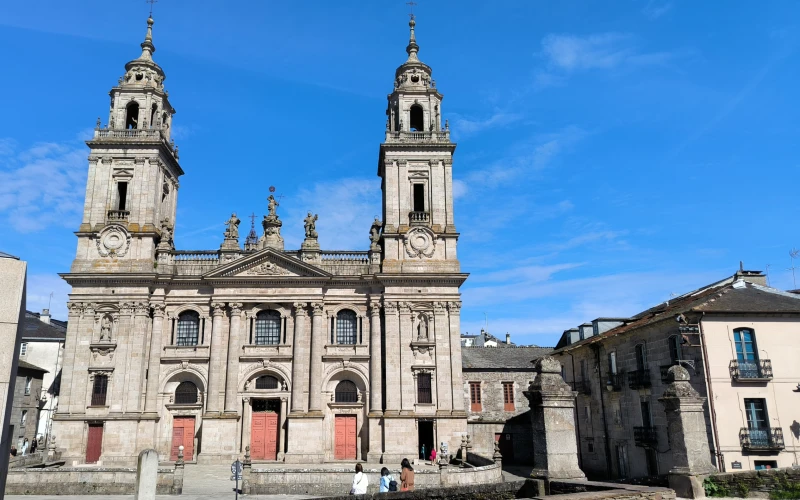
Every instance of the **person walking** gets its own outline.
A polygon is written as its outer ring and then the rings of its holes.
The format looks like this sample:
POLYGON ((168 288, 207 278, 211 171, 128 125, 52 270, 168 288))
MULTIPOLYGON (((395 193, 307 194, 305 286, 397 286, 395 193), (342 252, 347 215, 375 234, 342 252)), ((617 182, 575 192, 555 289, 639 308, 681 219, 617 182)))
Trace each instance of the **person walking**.
POLYGON ((367 492, 368 480, 367 476, 363 472, 363 468, 361 464, 357 463, 355 467, 355 474, 354 474, 352 487, 350 493, 351 495, 366 494, 367 492))
POLYGON ((24 456, 26 455, 28 449, 29 443, 28 445, 28 440, 29 439, 25 438, 22 445, 21 450, 21 455, 24 456))
POLYGON ((414 476, 415 474, 413 469, 407 458, 404 458, 401 463, 401 473, 400 477, 401 483, 401 491, 414 491, 414 476))
POLYGON ((430 456, 430 460, 432 464, 432 465, 436 465, 436 459, 437 455, 436 448, 434 447, 432 447, 430 456))
POLYGON ((379 489, 379 493, 394 491, 397 491, 397 483, 394 479, 387 467, 383 467, 381 470, 381 475, 379 489))
POLYGON ((30 453, 33 454, 36 452, 37 448, 37 439, 35 438, 31 441, 30 453))

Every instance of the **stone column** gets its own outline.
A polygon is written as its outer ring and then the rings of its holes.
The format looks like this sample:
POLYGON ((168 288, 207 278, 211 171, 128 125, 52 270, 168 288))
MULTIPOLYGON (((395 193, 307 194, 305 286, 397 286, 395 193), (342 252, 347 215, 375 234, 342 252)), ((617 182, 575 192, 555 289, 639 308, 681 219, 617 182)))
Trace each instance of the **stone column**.
POLYGON ((530 399, 533 440, 534 470, 530 473, 532 478, 548 480, 561 479, 586 479, 578 464, 578 452, 574 421, 574 394, 561 376, 561 364, 552 357, 547 356, 536 360, 535 366, 537 374, 525 395, 530 399))
POLYGON ((411 343, 415 338, 413 330, 413 314, 411 308, 411 304, 407 302, 401 302, 399 305, 399 343, 398 348, 400 360, 400 392, 401 414, 408 415, 413 414, 415 410, 416 396, 416 387, 414 384, 415 380, 412 374, 412 365, 414 360, 411 349, 409 347, 411 343))
POLYGON ((157 401, 158 387, 160 376, 160 358, 162 345, 164 312, 165 308, 164 304, 151 304, 153 312, 152 327, 147 376, 145 407, 146 413, 158 413, 157 401))
POLYGON ((449 332, 450 350, 449 354, 451 366, 451 382, 450 389, 452 392, 453 413, 465 413, 464 406, 465 402, 463 385, 462 364, 460 336, 460 316, 461 302, 448 302, 449 322, 449 332))
POLYGON ((673 467, 669 472, 669 486, 676 491, 677 496, 687 498, 701 498, 705 496, 703 485, 704 476, 715 472, 707 439, 705 416, 703 407, 705 400, 691 385, 688 371, 683 366, 671 366, 668 372, 668 377, 671 381, 666 387, 659 401, 665 408, 667 423, 667 433, 672 455, 673 467))
POLYGON ((386 344, 385 349, 386 357, 385 361, 386 369, 386 385, 385 389, 386 397, 386 413, 395 414, 399 414, 400 406, 400 392, 401 388, 400 379, 400 328, 398 316, 398 306, 396 302, 388 302, 384 301, 385 336, 386 344))
POLYGON ((382 402, 381 381, 382 377, 381 362, 381 341, 380 304, 377 300, 370 302, 370 414, 377 415, 382 412, 382 402))
POLYGON ((436 395, 437 413, 450 415, 453 407, 453 383, 451 375, 451 353, 450 330, 447 316, 446 303, 440 302, 434 302, 433 332, 435 341, 435 355, 436 371, 433 375, 432 385, 436 383, 436 395))
POLYGON ((307 408, 303 403, 304 402, 303 393, 307 392, 308 378, 305 374, 302 360, 310 358, 305 354, 309 344, 306 333, 306 323, 307 313, 305 309, 308 303, 293 303, 295 316, 294 320, 293 357, 292 369, 291 412, 301 413, 305 412, 307 408))
POLYGON ((286 424, 288 405, 288 397, 282 395, 280 408, 279 423, 278 448, 277 461, 284 461, 285 438, 286 430, 286 424))
POLYGON ((215 302, 211 304, 212 310, 212 326, 207 395, 207 412, 214 412, 218 413, 220 410, 220 394, 222 390, 222 382, 224 379, 222 362, 224 358, 223 353, 224 345, 222 344, 223 336, 223 320, 225 313, 225 304, 215 302))
POLYGON ((228 345, 227 368, 225 391, 225 402, 224 409, 225 413, 237 413, 237 398, 238 386, 240 343, 242 334, 241 329, 242 303, 229 303, 230 312, 231 316, 230 321, 230 329, 228 345))
POLYGON ((243 404, 242 427, 242 441, 241 446, 250 446, 252 438, 251 434, 252 424, 252 399, 248 397, 244 397, 242 400, 243 404))
POLYGON ((322 364, 321 356, 326 334, 327 334, 324 320, 323 303, 312 303, 312 316, 311 347, 309 368, 310 372, 309 403, 309 412, 321 412, 322 408, 321 386, 322 364))
POLYGON ((129 412, 139 412, 141 401, 143 380, 145 368, 145 357, 149 318, 149 303, 137 302, 134 306, 134 312, 133 327, 131 333, 130 372, 128 376, 124 409, 129 412))

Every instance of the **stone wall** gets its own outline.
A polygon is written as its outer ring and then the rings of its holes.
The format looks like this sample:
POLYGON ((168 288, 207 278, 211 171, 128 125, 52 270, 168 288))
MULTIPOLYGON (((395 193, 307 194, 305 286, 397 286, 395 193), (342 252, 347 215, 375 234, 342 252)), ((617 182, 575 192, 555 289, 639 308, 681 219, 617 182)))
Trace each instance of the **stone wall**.
MULTIPOLYGON (((252 469, 249 482, 250 494, 285 494, 308 495, 347 495, 352 485, 353 467, 337 469, 324 468, 316 469, 252 469)), ((461 486, 496 483, 502 481, 502 471, 500 465, 492 464, 481 467, 460 468, 451 466, 442 470, 420 469, 415 470, 415 487, 420 490, 424 490, 450 486, 461 486)), ((368 492, 377 493, 379 484, 380 468, 370 468, 363 471, 368 476, 368 492)), ((390 469, 390 473, 399 484, 400 469, 390 469)))
POLYGON ((24 456, 19 455, 15 457, 11 457, 9 461, 9 468, 21 468, 42 464, 44 461, 44 453, 38 451, 32 454, 28 454, 24 456))
MULTIPOLYGON (((106 468, 67 467, 48 469, 24 469, 12 470, 8 471, 5 495, 110 495, 133 494, 135 489, 136 475, 136 469, 126 468, 106 468)), ((174 477, 174 468, 159 468, 157 482, 157 494, 176 494, 182 485, 175 484, 174 477)))
MULTIPOLYGON (((437 499, 458 500, 473 500, 477 498, 484 500, 507 500, 517 498, 532 498, 539 494, 538 484, 534 481, 522 481, 441 488, 420 489, 410 492, 403 492, 393 493, 390 497, 405 500, 437 499)), ((385 498, 385 494, 373 493, 361 496, 357 498, 372 499, 385 498)), ((348 495, 329 497, 323 500, 342 500, 354 498, 348 495)))
POLYGON ((732 496, 741 497, 768 497, 771 492, 782 491, 793 491, 797 494, 791 498, 800 498, 800 468, 785 468, 781 469, 768 469, 753 471, 745 471, 711 475, 705 480, 704 485, 709 496, 728 497, 732 496))
POLYGON ((14 400, 14 405, 11 414, 11 423, 14 427, 15 433, 12 437, 11 445, 16 446, 21 454, 21 445, 24 439, 27 439, 30 447, 30 444, 36 436, 38 427, 39 399, 41 393, 43 372, 23 368, 19 368, 16 376, 13 396, 14 400), (31 378, 31 386, 28 394, 25 393, 26 379, 29 375, 31 378), (26 412, 26 421, 23 426, 21 420, 23 410, 26 412))

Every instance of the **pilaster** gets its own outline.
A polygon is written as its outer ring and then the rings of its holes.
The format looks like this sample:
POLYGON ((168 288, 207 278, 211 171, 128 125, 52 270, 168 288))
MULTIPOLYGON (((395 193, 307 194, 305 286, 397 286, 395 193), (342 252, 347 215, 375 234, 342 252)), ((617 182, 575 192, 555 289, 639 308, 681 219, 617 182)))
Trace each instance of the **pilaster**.
POLYGON ((321 413, 322 407, 321 383, 322 369, 322 361, 321 357, 326 335, 326 330, 324 326, 324 309, 322 303, 311 303, 312 313, 311 349, 309 363, 310 376, 309 399, 309 412, 321 413))
POLYGON ((294 308, 294 336, 292 349, 294 361, 292 365, 291 411, 301 413, 307 411, 307 407, 304 403, 304 394, 308 394, 308 377, 303 369, 302 359, 310 359, 310 353, 308 337, 306 329, 306 320, 308 315, 306 311, 307 303, 298 302, 293 304, 294 308))
POLYGON ((158 387, 160 377, 160 364, 163 330, 163 322, 165 307, 163 303, 153 303, 151 306, 153 315, 148 366, 148 372, 146 388, 145 409, 146 413, 158 413, 157 401, 158 387))
POLYGON ((460 331, 460 316, 461 302, 447 302, 449 323, 449 340, 450 344, 449 353, 449 361, 451 365, 451 370, 450 374, 451 378, 450 390, 452 394, 453 410, 453 414, 462 414, 466 417, 464 405, 462 362, 461 352, 460 331))
POLYGON ((382 414, 383 405, 382 402, 382 389, 381 385, 382 375, 381 350, 381 326, 380 313, 381 305, 376 299, 369 303, 370 321, 370 414, 373 416, 382 414))
POLYGON ((228 340, 228 356, 225 391, 225 404, 224 409, 225 413, 238 413, 237 401, 239 370, 239 357, 242 333, 241 330, 241 320, 243 303, 229 303, 230 315, 230 332, 228 340))
POLYGON ((434 377, 436 385, 437 405, 437 412, 442 413, 451 414, 453 407, 453 381, 451 375, 451 356, 450 327, 447 316, 447 304, 443 302, 433 302, 434 314, 435 356, 436 370, 434 377))
POLYGON ((212 312, 212 326, 210 356, 208 375, 207 412, 212 413, 220 411, 220 394, 222 391, 223 371, 222 360, 224 359, 223 330, 223 321, 225 314, 225 303, 214 302, 211 304, 212 312))
POLYGON ((386 414, 399 414, 400 408, 400 393, 401 389, 400 376, 400 329, 397 303, 384 301, 385 338, 386 342, 385 352, 386 356, 385 364, 386 382, 385 392, 386 396, 386 414))

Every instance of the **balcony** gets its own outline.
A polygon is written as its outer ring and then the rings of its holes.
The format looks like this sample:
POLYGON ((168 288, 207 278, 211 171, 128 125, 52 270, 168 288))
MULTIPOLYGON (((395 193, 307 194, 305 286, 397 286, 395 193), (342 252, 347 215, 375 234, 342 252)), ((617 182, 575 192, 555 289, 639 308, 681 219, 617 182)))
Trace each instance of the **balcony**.
POLYGON ((733 381, 742 382, 762 382, 771 380, 773 377, 771 362, 768 358, 755 361, 744 361, 732 360, 729 365, 730 374, 733 381))
POLYGON ((429 224, 430 220, 430 213, 423 211, 413 211, 409 213, 409 221, 410 225, 425 225, 429 224))
POLYGON ((107 213, 107 222, 127 222, 130 212, 126 210, 109 210, 107 213))
POLYGON ((399 143, 428 142, 441 142, 450 143, 450 130, 445 130, 443 131, 402 131, 396 132, 386 131, 385 143, 399 143))
POLYGON ((751 429, 744 427, 740 429, 740 443, 743 450, 758 451, 776 451, 785 449, 783 431, 781 427, 771 428, 751 429))
POLYGON ((163 144, 177 159, 178 155, 177 146, 174 145, 174 141, 168 141, 165 132, 160 129, 155 128, 135 129, 131 129, 95 128, 93 141, 102 140, 106 142, 121 143, 150 143, 155 142, 163 144))
POLYGON ((639 389, 643 389, 651 387, 651 381, 649 369, 644 369, 642 370, 636 370, 628 372, 628 377, 629 387, 635 390, 639 389))
POLYGON ((590 381, 573 381, 572 384, 572 389, 580 394, 585 395, 591 395, 591 385, 590 381))
POLYGON ((624 373, 608 373, 608 379, 606 383, 606 389, 610 391, 621 391, 624 384, 624 373))
POLYGON ((658 442, 658 438, 656 428, 652 426, 633 426, 634 434, 634 441, 636 446, 645 447, 657 446, 658 442))

